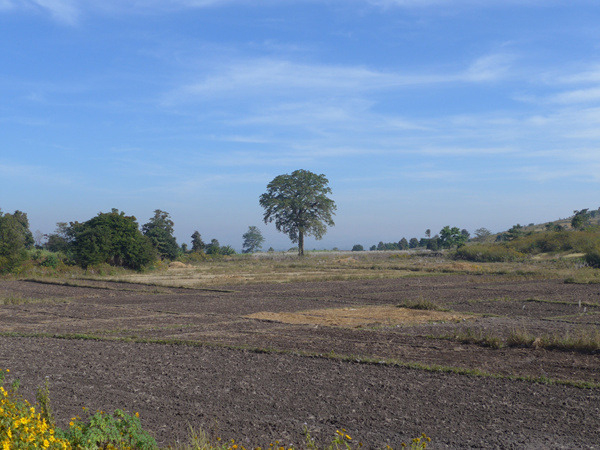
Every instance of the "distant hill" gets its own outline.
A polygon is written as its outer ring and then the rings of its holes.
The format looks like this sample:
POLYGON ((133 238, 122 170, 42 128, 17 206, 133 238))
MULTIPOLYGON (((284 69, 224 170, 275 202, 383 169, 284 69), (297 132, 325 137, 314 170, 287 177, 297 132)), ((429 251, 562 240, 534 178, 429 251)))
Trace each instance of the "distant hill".
MULTIPOLYGON (((540 232, 545 231, 552 227, 559 226, 566 230, 572 230, 571 221, 575 214, 565 218, 538 224, 530 223, 526 225, 522 224, 516 224, 523 226, 520 230, 522 233, 527 234, 531 232, 540 232)), ((589 219, 589 224, 594 226, 600 226, 600 208, 596 209, 588 209, 589 219)), ((494 242, 498 236, 510 233, 510 229, 493 234, 484 240, 486 242, 494 242)))

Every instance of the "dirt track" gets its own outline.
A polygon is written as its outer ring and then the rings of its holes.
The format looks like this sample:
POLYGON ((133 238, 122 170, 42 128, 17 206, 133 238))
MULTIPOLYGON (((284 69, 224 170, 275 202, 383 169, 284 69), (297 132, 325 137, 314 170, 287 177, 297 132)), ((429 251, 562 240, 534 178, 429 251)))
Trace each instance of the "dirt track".
MULTIPOLYGON (((44 338, 2 337, 0 341, 0 366, 10 368, 28 395, 49 375, 55 408, 62 421, 81 411, 81 406, 111 410, 117 407, 140 412, 143 422, 163 444, 187 437, 189 425, 198 425, 220 437, 242 439, 259 446, 278 439, 283 443, 301 443, 304 422, 318 439, 326 440, 342 427, 368 447, 397 446, 424 431, 433 438, 433 448, 453 447, 512 448, 597 448, 600 441, 600 390, 415 370, 393 366, 339 361, 286 354, 252 352, 228 348, 44 338)), ((466 323, 429 324, 409 327, 376 324, 358 329, 281 323, 251 319, 245 316, 262 311, 290 312, 321 308, 396 304, 408 298, 431 297, 455 311, 497 314, 501 317, 475 317, 468 325, 502 332, 525 323, 530 330, 561 331, 573 329, 581 323, 598 327, 599 287, 562 284, 558 282, 505 282, 474 277, 447 276, 395 280, 236 286, 217 291, 185 290, 110 283, 92 288, 57 286, 27 282, 0 281, 0 296, 10 295, 30 299, 48 298, 52 301, 0 307, 0 330, 24 333, 85 333, 109 338, 120 337, 168 339, 285 350, 392 358, 402 361, 479 369, 498 374, 540 376, 563 380, 600 381, 600 355, 526 349, 490 349, 429 337, 444 334, 466 323), (579 300, 588 305, 582 315, 579 300)))

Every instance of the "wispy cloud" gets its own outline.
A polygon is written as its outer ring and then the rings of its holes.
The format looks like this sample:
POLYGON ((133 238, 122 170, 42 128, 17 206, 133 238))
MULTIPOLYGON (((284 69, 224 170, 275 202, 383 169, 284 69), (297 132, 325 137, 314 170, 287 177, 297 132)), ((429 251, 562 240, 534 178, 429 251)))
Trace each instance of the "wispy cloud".
POLYGON ((187 84, 167 95, 165 102, 176 102, 189 100, 195 97, 212 97, 228 95, 244 96, 263 95, 266 91, 271 95, 298 94, 299 91, 313 93, 325 91, 331 95, 348 92, 357 93, 407 87, 459 82, 466 83, 495 81, 508 75, 512 58, 505 54, 490 54, 477 59, 462 71, 447 73, 431 71, 430 73, 411 73, 387 72, 366 67, 300 63, 292 61, 266 58, 235 61, 228 64, 222 64, 212 73, 206 75, 198 81, 187 84))

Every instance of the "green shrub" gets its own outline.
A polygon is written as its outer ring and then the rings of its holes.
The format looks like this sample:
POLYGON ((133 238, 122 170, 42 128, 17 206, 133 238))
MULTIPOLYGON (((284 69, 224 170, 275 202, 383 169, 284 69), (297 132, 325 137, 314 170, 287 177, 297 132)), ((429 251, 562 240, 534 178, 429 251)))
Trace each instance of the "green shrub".
POLYGON ((464 260, 476 262, 506 262, 523 260, 526 255, 503 244, 479 244, 477 245, 469 245, 458 248, 454 254, 454 258, 460 260, 464 260))
POLYGON ((590 266, 596 268, 600 268, 600 249, 597 248, 586 253, 585 258, 586 263, 590 266))
POLYGON ((74 448, 83 448, 92 450, 110 448, 158 449, 158 445, 152 436, 142 428, 138 414, 131 415, 116 409, 112 415, 101 411, 96 412, 86 423, 77 417, 72 418, 68 431, 59 433, 63 439, 69 441, 74 448))

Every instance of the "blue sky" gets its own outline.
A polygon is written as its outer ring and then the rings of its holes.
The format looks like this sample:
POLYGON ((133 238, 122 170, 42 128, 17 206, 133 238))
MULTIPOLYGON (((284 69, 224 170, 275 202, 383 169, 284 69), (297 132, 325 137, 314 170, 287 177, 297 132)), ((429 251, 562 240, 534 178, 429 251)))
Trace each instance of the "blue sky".
POLYGON ((57 221, 83 221, 114 207, 136 216, 143 225, 157 208, 171 213, 179 242, 189 242, 193 230, 239 249, 249 224, 260 226, 269 248, 289 249, 289 240, 263 221, 258 199, 274 176, 302 168, 327 175, 338 207, 335 224, 321 241, 307 240, 307 248, 347 248, 422 236, 427 228, 437 231, 445 225, 501 231, 516 223, 542 222, 570 215, 574 209, 600 207, 600 5, 597 1, 499 0, 0 0, 0 208, 7 213, 19 209, 28 213, 32 230, 52 232, 57 221))

